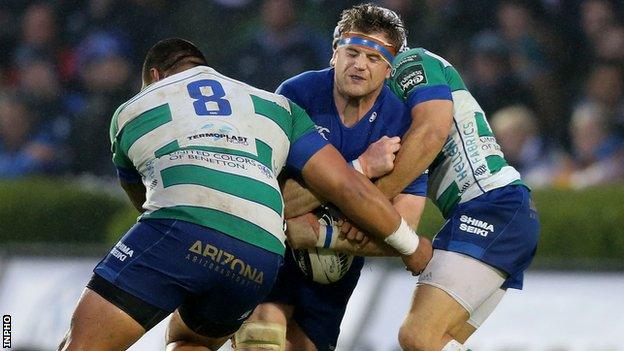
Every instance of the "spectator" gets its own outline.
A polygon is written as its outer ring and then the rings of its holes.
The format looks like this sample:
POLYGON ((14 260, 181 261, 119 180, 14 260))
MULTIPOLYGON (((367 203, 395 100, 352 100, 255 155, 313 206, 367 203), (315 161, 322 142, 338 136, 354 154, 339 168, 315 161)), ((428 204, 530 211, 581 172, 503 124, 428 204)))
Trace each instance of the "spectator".
POLYGON ((467 79, 467 83, 481 106, 488 115, 506 106, 517 104, 521 104, 530 105, 530 101, 529 94, 512 70, 508 48, 501 37, 492 32, 484 32, 477 36, 473 42, 470 59, 470 70, 467 79))
POLYGON ((539 131, 537 121, 533 112, 524 105, 515 105, 498 110, 491 118, 491 126, 504 153, 507 161, 521 173, 523 180, 533 187, 543 187, 551 184, 556 173, 558 160, 563 157, 562 152, 556 149, 539 131))
POLYGON ((595 47, 595 54, 598 60, 609 61, 617 63, 620 67, 624 67, 624 25, 620 24, 613 25, 605 29, 603 35, 598 38, 595 47))
POLYGON ((67 58, 66 54, 63 50, 58 36, 57 19, 53 5, 48 3, 41 2, 29 5, 21 21, 22 39, 15 51, 13 59, 15 64, 19 66, 32 59, 41 57, 53 60, 62 65, 67 58))
POLYGON ((614 133, 610 127, 609 120, 600 106, 596 104, 582 104, 576 108, 572 116, 570 131, 572 143, 572 159, 563 165, 559 178, 559 183, 574 188, 580 188, 624 180, 624 139, 614 133))
POLYGON ((27 95, 33 106, 44 118, 52 118, 61 114, 63 109, 62 104, 63 89, 56 68, 50 59, 40 56, 33 56, 22 61, 18 67, 18 88, 22 94, 27 95))
POLYGON ((584 0, 581 5, 581 26, 587 43, 591 45, 597 42, 607 28, 615 23, 616 14, 615 9, 609 0, 584 0))
POLYGON ((139 84, 133 84, 130 74, 129 49, 126 43, 119 38, 105 32, 99 32, 90 35, 82 42, 77 50, 78 56, 81 94, 77 100, 80 100, 72 132, 72 145, 74 164, 74 173, 88 173, 101 176, 114 176, 114 168, 110 159, 110 143, 108 132, 111 116, 120 103, 129 99, 133 93, 139 90, 139 84))
POLYGON ((585 97, 584 101, 597 104, 608 120, 610 124, 617 128, 620 134, 624 133, 624 86, 622 68, 616 64, 612 63, 599 63, 591 69, 585 84, 585 97))
POLYGON ((330 36, 324 41, 317 38, 313 30, 300 24, 296 17, 294 0, 266 0, 263 4, 261 12, 262 16, 262 26, 256 30, 257 34, 234 54, 235 61, 231 74, 245 82, 263 89, 274 90, 285 79, 307 70, 327 67, 330 58, 331 40, 330 36))
POLYGON ((58 170, 63 163, 63 155, 49 133, 39 125, 37 117, 29 107, 25 99, 15 94, 5 94, 0 97, 0 178, 13 178, 33 175, 50 174, 58 170))
POLYGON ((546 35, 547 28, 543 21, 539 21, 540 8, 534 1, 532 8, 529 1, 505 0, 500 3, 497 13, 498 25, 498 30, 509 49, 511 68, 515 75, 529 92, 532 105, 536 112, 541 129, 557 139, 563 138, 556 117, 563 115, 562 98, 553 69, 551 61, 551 52, 556 50, 548 48, 556 45, 551 42, 555 37, 546 35))

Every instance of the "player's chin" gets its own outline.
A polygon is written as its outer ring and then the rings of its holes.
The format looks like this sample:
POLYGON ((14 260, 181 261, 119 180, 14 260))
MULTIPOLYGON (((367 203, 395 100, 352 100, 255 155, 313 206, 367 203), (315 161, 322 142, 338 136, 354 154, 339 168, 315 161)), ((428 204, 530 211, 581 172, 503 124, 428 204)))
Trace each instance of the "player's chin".
POLYGON ((366 97, 368 95, 370 95, 373 90, 368 85, 362 84, 354 84, 349 86, 345 89, 345 91, 346 95, 354 99, 366 97))

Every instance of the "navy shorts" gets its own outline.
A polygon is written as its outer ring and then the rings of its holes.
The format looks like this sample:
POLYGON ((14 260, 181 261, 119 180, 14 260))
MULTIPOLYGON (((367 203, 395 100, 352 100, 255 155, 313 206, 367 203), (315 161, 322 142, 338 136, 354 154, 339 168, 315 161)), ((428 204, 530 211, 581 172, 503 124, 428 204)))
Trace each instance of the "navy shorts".
MULTIPOLYGON (((150 306, 171 313, 177 308, 188 326, 200 334, 213 337, 224 336, 235 332, 270 291, 283 260, 282 256, 268 251, 209 228, 178 220, 158 219, 147 219, 135 224, 121 239, 110 252, 94 269, 94 274, 112 284, 122 295, 127 293, 150 306)), ((113 297, 102 296, 113 303, 113 297)), ((108 292, 112 289, 101 289, 108 292)))
POLYGON ((502 287, 521 289, 523 282, 523 274, 531 262, 535 254, 539 237, 539 219, 530 197, 530 191, 523 185, 509 185, 488 192, 478 197, 458 205, 452 213, 450 217, 433 241, 433 248, 457 252, 468 255, 492 266, 508 274, 508 277, 502 287))
POLYGON ((340 331, 340 325, 344 315, 348 301, 356 287, 364 261, 363 257, 355 257, 349 270, 342 279, 334 283, 328 284, 321 284, 313 281, 300 270, 289 247, 287 245, 284 264, 280 270, 275 285, 264 302, 275 302, 293 306, 293 318, 316 347, 320 351, 334 350, 340 331))

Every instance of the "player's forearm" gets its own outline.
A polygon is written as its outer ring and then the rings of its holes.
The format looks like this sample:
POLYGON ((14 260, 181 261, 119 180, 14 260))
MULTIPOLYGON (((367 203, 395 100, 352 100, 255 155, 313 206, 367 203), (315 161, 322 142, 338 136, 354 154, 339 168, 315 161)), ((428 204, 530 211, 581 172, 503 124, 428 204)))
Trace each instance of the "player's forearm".
POLYGON ((357 256, 374 257, 384 257, 399 256, 398 252, 390 246, 377 239, 370 240, 363 245, 361 245, 343 238, 338 238, 335 243, 331 248, 332 250, 357 256))
POLYGON ((403 137, 403 143, 398 153, 395 161, 394 168, 389 174, 377 180, 376 184, 383 193, 391 199, 398 194, 413 181, 419 176, 424 173, 439 153, 446 142, 450 129, 450 124, 452 121, 452 105, 448 104, 446 111, 440 111, 439 114, 430 107, 427 107, 422 110, 417 106, 412 111, 413 121, 412 125, 403 137))
POLYGON ((410 269, 415 272, 422 267, 427 256, 421 253, 426 250, 421 250, 418 237, 379 190, 368 179, 348 166, 344 159, 332 145, 326 145, 308 160, 302 171, 302 176, 312 191, 319 193, 335 205, 360 228, 376 237, 380 238, 406 256, 402 257, 410 269))
POLYGON ((287 219, 299 216, 309 212, 320 206, 322 203, 320 196, 317 196, 308 189, 304 187, 297 181, 289 178, 282 184, 282 192, 284 200, 284 217, 287 219))
MULTIPOLYGON (((374 239, 369 241, 363 245, 339 237, 332 244, 331 248, 336 251, 348 253, 353 255, 364 256, 398 256, 399 254, 396 250, 389 245, 381 241, 374 239)), ((417 228, 426 203, 426 198, 421 196, 417 196, 406 194, 398 194, 392 201, 394 207, 397 211, 406 221, 413 230, 417 228)))
POLYGON ((335 191, 328 195, 330 201, 338 206, 344 215, 352 220, 364 231, 375 237, 383 239, 394 232, 397 228, 401 218, 388 201, 384 198, 382 193, 374 186, 361 174, 351 171, 356 175, 345 187, 340 187, 335 191), (375 218, 385 218, 385 221, 376 221, 375 218), (366 207, 361 205, 366 203, 366 207))

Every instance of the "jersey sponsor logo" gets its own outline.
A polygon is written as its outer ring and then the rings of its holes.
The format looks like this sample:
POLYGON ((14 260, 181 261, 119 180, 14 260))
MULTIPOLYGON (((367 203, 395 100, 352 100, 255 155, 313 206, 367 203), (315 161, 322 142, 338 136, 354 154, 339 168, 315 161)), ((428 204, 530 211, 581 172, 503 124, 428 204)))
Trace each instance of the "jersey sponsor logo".
POLYGON ((241 282, 242 279, 259 284, 263 284, 264 275, 263 271, 253 267, 234 255, 213 245, 197 240, 188 250, 191 254, 187 254, 186 259, 194 263, 203 265, 205 267, 218 272, 227 277, 231 277, 235 278, 237 282, 241 282))
POLYGON ((477 129, 472 121, 468 121, 463 124, 462 129, 463 139, 465 144, 466 152, 469 158, 473 164, 477 163, 481 160, 479 150, 477 143, 477 129))
POLYGON ((249 145, 248 138, 244 136, 238 135, 238 131, 233 127, 225 124, 221 125, 217 125, 212 123, 210 123, 203 126, 202 129, 206 129, 211 130, 207 132, 197 133, 193 135, 188 136, 187 139, 190 140, 202 139, 205 138, 217 141, 218 140, 223 140, 229 143, 234 144, 249 145))
POLYGON ((397 68, 401 66, 409 63, 422 61, 421 55, 417 54, 411 54, 409 55, 404 57, 399 61, 393 64, 393 67, 391 75, 394 77, 396 73, 397 68))
POLYGON ((450 158, 451 162, 451 166, 454 171, 456 175, 456 182, 460 183, 465 180, 468 175, 468 167, 465 162, 462 156, 462 153, 454 139, 449 139, 447 143, 443 148, 443 152, 446 157, 450 158))
POLYGON ((465 215, 460 216, 460 222, 459 229, 468 233, 476 234, 485 237, 490 233, 494 232, 494 226, 490 223, 465 215))
POLYGON ((415 66, 409 67, 402 72, 396 80, 399 85, 404 92, 408 92, 417 86, 423 84, 427 84, 427 80, 424 68, 421 64, 416 64, 415 66))
POLYGON ((121 242, 118 242, 115 246, 111 251, 111 255, 116 258, 123 262, 128 257, 132 257, 135 251, 128 246, 121 242))
POLYGON ((328 140, 328 137, 324 134, 327 133, 329 134, 331 131, 327 128, 322 126, 315 125, 315 127, 318 133, 326 140, 328 140))
POLYGON ((199 161, 235 169, 247 170, 249 166, 258 168, 263 174, 269 178, 272 178, 272 172, 269 168, 254 160, 245 156, 234 155, 223 153, 219 153, 200 150, 180 150, 168 155, 170 161, 182 160, 186 159, 199 161))

